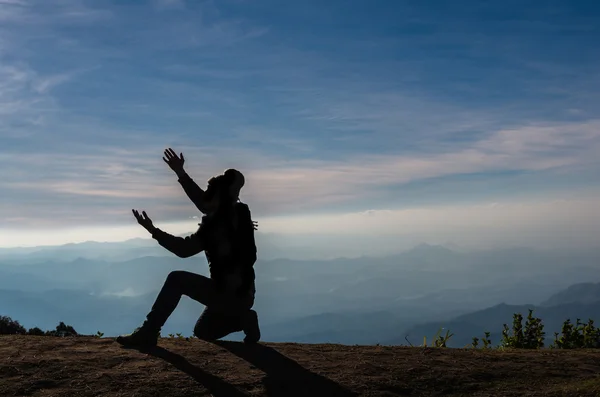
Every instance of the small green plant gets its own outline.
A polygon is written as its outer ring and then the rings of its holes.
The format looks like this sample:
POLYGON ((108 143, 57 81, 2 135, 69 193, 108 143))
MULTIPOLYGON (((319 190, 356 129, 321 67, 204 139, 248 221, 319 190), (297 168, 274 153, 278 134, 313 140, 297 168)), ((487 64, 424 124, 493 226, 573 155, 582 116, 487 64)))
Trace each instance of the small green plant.
MULTIPOLYGON (((430 347, 447 347, 447 343, 451 338, 454 334, 450 334, 450 330, 447 330, 445 335, 441 335, 441 332, 443 328, 440 328, 437 332, 432 339, 432 342, 430 347)), ((427 338, 428 337, 424 336, 423 344, 422 347, 428 347, 427 344, 427 338)))
POLYGON ((179 339, 184 339, 184 335, 183 337, 182 333, 176 333, 176 337, 179 339))
POLYGON ((489 331, 485 331, 484 333, 484 337, 482 340, 484 349, 485 347, 486 349, 491 347, 491 343, 490 334, 491 334, 489 331))
POLYGON ((97 331, 96 335, 95 336, 99 338, 102 338, 104 334, 103 332, 97 331))
POLYGON ((473 337, 472 339, 472 343, 470 345, 464 346, 467 347, 471 347, 477 349, 479 346, 479 342, 483 342, 483 348, 490 348, 491 346, 490 332, 486 331, 483 338, 481 339, 477 337, 473 337))
POLYGON ((583 344, 585 348, 600 348, 600 329, 595 327, 592 319, 588 319, 588 323, 582 324, 583 344))
POLYGON ((513 347, 518 348, 522 347, 523 343, 522 316, 520 313, 515 313, 513 316, 513 320, 512 335, 510 335, 510 330, 507 324, 503 324, 502 339, 502 347, 513 347))
POLYGON ((451 338, 454 334, 451 334, 449 330, 447 330, 445 335, 438 335, 437 339, 435 339, 435 347, 447 347, 447 343, 451 338))
POLYGON ((175 335, 171 333, 170 333, 167 335, 171 338, 175 338, 175 335))

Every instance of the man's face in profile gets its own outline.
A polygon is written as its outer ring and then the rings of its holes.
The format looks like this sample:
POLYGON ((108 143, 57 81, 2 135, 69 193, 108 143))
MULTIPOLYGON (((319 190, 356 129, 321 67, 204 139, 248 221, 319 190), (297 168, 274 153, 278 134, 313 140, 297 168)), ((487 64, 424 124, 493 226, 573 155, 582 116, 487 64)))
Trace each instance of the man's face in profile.
POLYGON ((203 202, 204 206, 208 212, 214 212, 218 208, 219 204, 220 197, 219 188, 220 181, 218 177, 213 177, 208 180, 207 185, 208 185, 204 195, 203 202))

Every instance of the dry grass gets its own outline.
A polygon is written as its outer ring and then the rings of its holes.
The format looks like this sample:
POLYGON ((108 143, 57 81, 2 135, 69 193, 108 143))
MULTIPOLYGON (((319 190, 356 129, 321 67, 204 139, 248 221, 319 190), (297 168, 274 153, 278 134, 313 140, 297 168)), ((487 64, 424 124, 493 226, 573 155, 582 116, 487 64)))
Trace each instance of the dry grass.
POLYGON ((508 396, 593 396, 600 394, 600 351, 513 351, 362 346, 284 344, 262 344, 252 348, 233 342, 208 343, 197 340, 160 339, 159 347, 148 352, 124 349, 109 338, 100 339, 89 337, 67 338, 23 336, 0 336, 0 396, 206 396, 225 397, 248 396, 428 396, 441 395, 508 396))

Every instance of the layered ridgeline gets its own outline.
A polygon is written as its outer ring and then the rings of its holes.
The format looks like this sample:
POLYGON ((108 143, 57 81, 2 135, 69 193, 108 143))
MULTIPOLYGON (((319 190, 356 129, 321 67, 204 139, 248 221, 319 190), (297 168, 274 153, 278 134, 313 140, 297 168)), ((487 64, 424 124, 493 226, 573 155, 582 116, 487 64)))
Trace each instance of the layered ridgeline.
MULTIPOLYGON (((326 260, 272 259, 281 252, 265 253, 266 259, 261 256, 256 265, 258 290, 256 308, 259 313, 265 340, 276 342, 367 344, 386 343, 406 344, 405 335, 414 344, 420 344, 424 335, 430 338, 442 327, 455 333, 450 345, 461 346, 488 330, 496 337, 504 323, 511 323, 514 311, 527 315, 527 308, 535 308, 536 315, 546 321, 548 335, 567 318, 598 318, 593 293, 586 292, 585 297, 577 300, 567 287, 591 280, 600 280, 600 252, 548 252, 522 248, 464 252, 440 246, 421 245, 402 253, 378 257, 339 258, 326 260)), ((88 243, 51 247, 20 249, 0 249, 0 314, 17 319, 27 328, 53 329, 59 321, 74 325, 81 334, 95 334, 99 331, 109 336, 127 333, 140 324, 168 273, 173 270, 182 269, 208 274, 204 256, 185 259, 174 257, 151 241, 139 239, 121 243, 88 243)), ((185 297, 164 328, 163 334, 180 333, 189 336, 202 307, 185 297)), ((273 244, 263 240, 264 252, 273 244)))
MULTIPOLYGON (((562 333, 566 320, 575 325, 579 319, 582 324, 588 323, 590 319, 600 322, 600 283, 579 283, 571 286, 555 294, 538 305, 509 305, 504 303, 488 308, 463 315, 444 321, 436 321, 415 326, 407 330, 406 334, 420 341, 424 336, 428 336, 445 333, 447 329, 454 335, 448 340, 447 347, 462 347, 471 343, 474 336, 480 338, 485 337, 485 331, 489 332, 489 337, 493 345, 498 345, 502 343, 502 332, 505 323, 512 329, 514 314, 522 314, 524 324, 530 310, 534 312, 534 316, 542 321, 546 347, 550 345, 556 340, 555 333, 562 333)), ((387 342, 393 344, 406 343, 407 337, 393 339, 387 342)))

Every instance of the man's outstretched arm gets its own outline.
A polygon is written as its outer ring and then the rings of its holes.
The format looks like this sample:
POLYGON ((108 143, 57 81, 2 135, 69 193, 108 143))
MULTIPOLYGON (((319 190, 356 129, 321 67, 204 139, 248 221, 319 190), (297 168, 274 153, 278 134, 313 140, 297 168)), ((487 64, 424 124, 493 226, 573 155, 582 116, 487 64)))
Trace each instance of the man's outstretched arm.
POLYGON ((183 167, 185 160, 182 152, 178 157, 173 149, 169 148, 164 151, 164 155, 163 159, 176 174, 178 177, 178 181, 183 188, 187 196, 202 213, 206 214, 206 210, 203 206, 203 196, 205 191, 199 187, 189 175, 185 171, 183 167))
POLYGON ((186 237, 180 237, 174 236, 154 226, 151 220, 143 210, 141 216, 138 211, 132 210, 135 217, 140 225, 150 232, 152 236, 160 245, 179 257, 184 258, 190 257, 203 251, 205 247, 205 242, 201 235, 200 230, 186 237))
POLYGON ((160 245, 179 257, 183 258, 187 258, 197 254, 203 251, 205 245, 198 232, 197 232, 185 237, 174 236, 156 227, 152 232, 152 236, 160 245))

